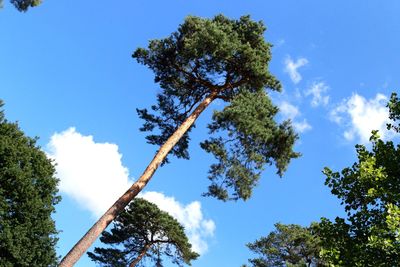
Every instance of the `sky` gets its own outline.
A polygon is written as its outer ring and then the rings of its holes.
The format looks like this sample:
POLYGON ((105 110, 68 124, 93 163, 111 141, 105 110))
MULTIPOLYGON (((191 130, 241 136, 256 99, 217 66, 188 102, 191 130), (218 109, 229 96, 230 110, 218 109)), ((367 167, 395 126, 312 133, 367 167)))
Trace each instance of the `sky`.
MULTIPOLYGON (((356 159, 354 144, 367 144, 372 129, 378 129, 383 138, 399 138, 386 132, 387 114, 386 104, 391 92, 398 91, 400 80, 400 15, 400 3, 394 0, 382 1, 355 0, 325 1, 208 0, 198 1, 129 1, 107 2, 89 0, 85 1, 45 0, 42 5, 20 14, 6 0, 0 14, 0 97, 5 101, 6 116, 11 121, 17 121, 27 135, 40 137, 38 144, 57 164, 57 174, 62 200, 53 216, 60 231, 57 252, 61 257, 73 246, 103 212, 138 178, 152 158, 157 148, 146 143, 145 134, 139 131, 142 123, 136 113, 136 108, 147 108, 154 104, 156 93, 160 90, 151 71, 135 62, 130 56, 136 48, 146 46, 149 40, 166 37, 189 15, 210 18, 220 13, 235 19, 248 14, 255 20, 262 20, 267 27, 265 39, 273 45, 270 70, 283 84, 283 92, 270 94, 273 101, 280 109, 278 120, 291 119, 300 137, 294 149, 303 155, 292 162, 282 178, 276 175, 276 169, 269 167, 265 170, 259 183, 249 201, 225 202, 201 196, 208 186, 207 172, 214 159, 198 146, 207 136, 207 125, 214 110, 222 109, 222 104, 212 104, 200 117, 191 133, 190 160, 171 159, 171 163, 159 169, 141 195, 175 217, 184 226, 193 248, 202 255, 191 265, 195 267, 206 266, 230 267, 243 265, 253 255, 244 245, 272 232, 275 223, 294 223, 306 226, 322 217, 333 218, 344 215, 343 207, 324 184, 323 168, 327 166, 336 171, 351 165, 356 159)), ((85 255, 76 265, 80 267, 96 265, 85 255)))

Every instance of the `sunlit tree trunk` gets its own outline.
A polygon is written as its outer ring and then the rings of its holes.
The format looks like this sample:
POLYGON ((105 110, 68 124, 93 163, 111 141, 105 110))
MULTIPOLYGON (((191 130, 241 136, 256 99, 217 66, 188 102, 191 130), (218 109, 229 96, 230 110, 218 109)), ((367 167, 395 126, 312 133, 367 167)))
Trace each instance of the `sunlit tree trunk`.
POLYGON ((177 129, 161 147, 143 173, 139 179, 114 203, 75 245, 62 260, 59 265, 61 267, 73 266, 89 248, 98 237, 115 218, 144 187, 149 181, 159 166, 165 159, 168 154, 181 138, 190 128, 198 117, 217 96, 219 91, 214 90, 205 98, 177 129))

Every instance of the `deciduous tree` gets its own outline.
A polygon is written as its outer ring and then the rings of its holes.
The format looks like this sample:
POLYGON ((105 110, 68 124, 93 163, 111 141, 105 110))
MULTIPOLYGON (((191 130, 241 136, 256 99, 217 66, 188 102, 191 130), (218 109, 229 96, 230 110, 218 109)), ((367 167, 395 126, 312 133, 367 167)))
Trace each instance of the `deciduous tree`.
POLYGON ((93 253, 89 252, 88 254, 91 259, 97 262, 102 266, 115 267, 138 266, 141 261, 147 258, 158 266, 162 266, 162 257, 170 258, 175 265, 182 266, 189 263, 193 260, 197 258, 198 254, 192 251, 191 246, 184 232, 183 226, 175 219, 167 213, 160 210, 156 205, 138 197, 132 201, 124 212, 117 217, 110 232, 104 231, 100 239, 103 243, 112 247, 106 248, 96 247, 93 253))
POLYGON ((155 73, 155 82, 160 85, 161 91, 157 96, 157 104, 151 107, 152 113, 146 109, 138 110, 139 116, 146 121, 140 130, 156 132, 147 137, 148 142, 159 146, 158 152, 138 180, 99 220, 75 246, 62 261, 61 266, 72 266, 107 226, 143 188, 151 178, 159 165, 168 161, 167 156, 169 152, 179 158, 188 158, 189 133, 198 117, 216 98, 225 103, 223 110, 214 113, 213 122, 209 125, 211 138, 202 143, 202 148, 215 156, 217 162, 211 166, 209 178, 212 182, 206 195, 213 196, 223 200, 249 198, 253 188, 256 184, 265 165, 275 164, 278 174, 282 175, 291 159, 299 155, 291 150, 297 137, 288 122, 278 123, 273 119, 278 111, 271 101, 265 89, 280 90, 280 83, 269 73, 268 64, 271 58, 270 44, 266 43, 263 36, 265 29, 263 23, 252 21, 249 16, 244 16, 237 20, 231 20, 220 14, 212 19, 189 16, 179 28, 167 38, 150 41, 148 48, 139 48, 132 55, 140 63, 149 67, 155 73))
MULTIPOLYGON (((55 247, 57 241, 55 224, 51 216, 54 211, 54 205, 58 203, 60 199, 57 188, 58 181, 55 177, 55 170, 53 164, 36 144, 36 139, 28 137, 22 132, 17 123, 8 122, 5 118, 4 112, 0 110, 0 266, 4 267, 23 266, 30 267, 55 266, 57 262, 55 247)), ((0 99, 0 108, 3 104, 0 99)))
MULTIPOLYGON (((322 254, 325 259, 334 266, 400 266, 400 144, 380 139, 377 131, 373 131, 370 141, 372 146, 370 150, 365 145, 356 145, 358 160, 350 167, 345 168, 340 172, 335 172, 325 167, 326 183, 331 189, 332 194, 341 199, 347 213, 347 218, 336 218, 334 222, 324 218, 316 229, 321 238, 323 247, 322 254)), ((396 94, 393 94, 388 105, 390 112, 389 116, 393 121, 387 128, 399 133, 400 105, 399 100, 396 94)))

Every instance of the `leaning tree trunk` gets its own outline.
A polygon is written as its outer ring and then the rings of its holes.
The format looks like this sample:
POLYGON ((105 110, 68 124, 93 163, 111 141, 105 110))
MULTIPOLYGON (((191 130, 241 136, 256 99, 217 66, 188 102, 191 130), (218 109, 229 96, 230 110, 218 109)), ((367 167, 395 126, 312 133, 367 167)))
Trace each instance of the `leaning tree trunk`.
POLYGON ((135 267, 137 265, 147 252, 149 248, 150 248, 152 244, 150 243, 151 244, 147 244, 140 253, 137 258, 130 263, 129 267, 135 267))
POLYGON ((160 148, 139 179, 114 203, 75 245, 61 261, 59 265, 61 267, 68 267, 73 266, 88 249, 98 237, 115 218, 144 187, 149 181, 161 163, 163 162, 167 155, 180 139, 188 130, 199 116, 205 109, 217 96, 218 92, 213 90, 196 108, 177 129, 160 148))

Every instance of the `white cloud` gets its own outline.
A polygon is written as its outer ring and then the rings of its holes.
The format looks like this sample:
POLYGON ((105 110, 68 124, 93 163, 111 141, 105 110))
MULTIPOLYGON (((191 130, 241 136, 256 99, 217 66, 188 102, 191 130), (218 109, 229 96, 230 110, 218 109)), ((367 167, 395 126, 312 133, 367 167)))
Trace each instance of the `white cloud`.
MULTIPOLYGON (((60 133, 55 133, 47 145, 47 149, 49 157, 55 160, 56 164, 57 175, 60 180, 60 191, 66 194, 76 201, 80 206, 89 211, 96 217, 102 215, 129 187, 133 182, 129 177, 129 172, 127 168, 123 166, 121 160, 122 156, 118 151, 118 145, 107 143, 99 143, 94 141, 92 136, 85 136, 76 131, 74 127, 60 133)), ((215 224, 211 219, 204 219, 201 208, 200 202, 196 201, 192 202, 187 205, 183 205, 172 197, 168 197, 156 192, 144 192, 141 196, 154 203, 162 210, 166 211, 174 217, 183 225, 194 250, 199 253, 204 253, 208 249, 207 238, 214 236, 215 224)))
POLYGON ((279 109, 283 116, 286 118, 291 120, 293 126, 297 132, 302 133, 311 129, 312 128, 310 124, 308 123, 306 119, 301 120, 303 121, 298 121, 297 118, 302 115, 297 107, 285 101, 282 101, 279 105, 279 109))
POLYGON ((299 68, 308 64, 308 60, 305 58, 300 58, 298 59, 294 62, 291 58, 290 56, 287 56, 284 63, 285 63, 285 67, 284 71, 288 73, 293 83, 297 84, 298 83, 301 81, 302 77, 298 71, 298 67, 299 68))
POLYGON ((284 45, 286 41, 284 40, 286 39, 279 39, 273 46, 273 48, 278 48, 284 45))
POLYGON ((312 129, 311 125, 308 123, 306 119, 303 119, 303 121, 297 121, 293 122, 293 126, 297 132, 302 133, 304 132, 312 129))
POLYGON ((279 106, 279 108, 282 114, 287 118, 292 120, 296 117, 300 115, 300 112, 297 107, 285 101, 282 101, 279 106))
POLYGON ((326 106, 329 102, 329 96, 325 94, 327 93, 329 87, 323 82, 313 82, 313 83, 310 87, 305 93, 306 96, 312 95, 311 106, 316 107, 322 105, 322 106, 326 106))
POLYGON ((177 201, 172 197, 168 197, 158 192, 145 192, 139 196, 157 205, 162 210, 167 212, 179 221, 184 227, 190 241, 193 247, 193 250, 201 254, 207 251, 208 247, 206 239, 214 235, 215 227, 215 223, 209 219, 204 219, 200 202, 196 201, 190 203, 186 205, 183 205, 177 201))
POLYGON ((76 201, 82 207, 90 211, 97 217, 101 215, 114 203, 116 199, 126 191, 132 183, 129 177, 128 169, 123 166, 121 162, 122 155, 118 151, 118 145, 107 143, 96 143, 91 135, 85 136, 80 134, 74 128, 70 128, 60 133, 56 133, 52 136, 47 148, 50 157, 54 159, 56 163, 57 176, 60 178, 60 191, 67 194, 76 201))
POLYGON ((297 100, 301 100, 302 98, 302 94, 300 90, 298 89, 300 88, 295 88, 294 96, 297 100))
POLYGON ((357 137, 361 143, 368 143, 372 130, 379 130, 379 133, 382 138, 386 138, 389 133, 386 128, 386 124, 389 122, 388 115, 388 110, 386 106, 388 98, 382 94, 377 94, 373 99, 367 99, 358 94, 353 94, 350 98, 345 100, 330 112, 330 119, 345 128, 343 135, 347 140, 352 141, 357 137))

